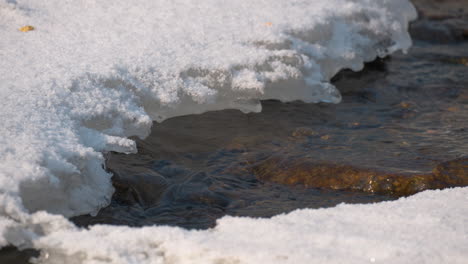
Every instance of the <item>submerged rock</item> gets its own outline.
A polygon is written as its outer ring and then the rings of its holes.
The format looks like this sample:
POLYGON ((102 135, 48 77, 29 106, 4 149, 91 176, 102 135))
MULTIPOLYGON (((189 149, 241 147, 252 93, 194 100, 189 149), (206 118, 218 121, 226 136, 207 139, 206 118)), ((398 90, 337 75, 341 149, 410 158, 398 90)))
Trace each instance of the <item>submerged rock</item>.
POLYGON ((273 157, 252 166, 251 170, 257 178, 263 181, 270 181, 283 184, 292 185, 300 184, 308 187, 339 190, 350 190, 397 196, 407 196, 428 189, 435 189, 468 185, 468 157, 442 163, 434 169, 434 172, 430 174, 408 173, 391 173, 348 165, 344 165, 318 161, 305 157, 300 158, 282 157, 273 157))
POLYGON ((412 0, 412 2, 415 6, 418 11, 420 18, 426 18, 434 20, 441 20, 453 18, 468 17, 468 2, 465 0, 412 0))
POLYGON ((433 171, 433 175, 442 182, 447 184, 451 186, 468 186, 468 158, 464 157, 466 158, 462 158, 450 161, 444 162, 438 165, 433 171))
POLYGON ((418 11, 420 19, 412 23, 410 27, 410 31, 412 38, 419 40, 427 41, 437 43, 447 43, 466 40, 468 39, 468 2, 461 0, 412 0, 418 11))
POLYGON ((113 179, 113 184, 116 190, 113 198, 120 202, 131 204, 137 203, 144 207, 156 204, 165 190, 166 190, 169 184, 167 180, 161 175, 155 172, 145 173, 131 175, 121 176, 115 173, 113 179))

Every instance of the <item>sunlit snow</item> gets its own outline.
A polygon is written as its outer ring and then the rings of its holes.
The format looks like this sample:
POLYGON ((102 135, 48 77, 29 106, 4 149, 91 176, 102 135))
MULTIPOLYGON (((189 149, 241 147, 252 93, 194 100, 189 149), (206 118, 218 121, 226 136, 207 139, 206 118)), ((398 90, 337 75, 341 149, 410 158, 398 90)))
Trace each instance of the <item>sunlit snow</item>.
POLYGON ((131 228, 125 227, 97 226, 87 230, 78 229, 63 217, 95 212, 109 203, 113 190, 109 174, 104 169, 102 151, 136 152, 135 144, 128 136, 146 137, 154 120, 159 121, 175 116, 229 108, 245 111, 261 111, 260 99, 268 99, 339 102, 340 94, 328 80, 342 68, 362 69, 364 62, 410 47, 411 41, 407 31, 408 22, 416 17, 415 8, 406 0, 334 0, 312 1, 252 0, 224 1, 220 0, 70 1, 42 1, 0 0, 0 232, 0 244, 43 249, 43 263, 295 263, 359 263, 370 261, 388 263, 439 262, 456 263, 466 259, 467 231, 467 211, 456 206, 467 201, 468 189, 426 192, 405 200, 372 205, 346 205, 324 210, 302 210, 270 219, 222 218, 215 230, 191 231, 166 227, 131 228), (30 24, 34 30, 19 30, 30 24))

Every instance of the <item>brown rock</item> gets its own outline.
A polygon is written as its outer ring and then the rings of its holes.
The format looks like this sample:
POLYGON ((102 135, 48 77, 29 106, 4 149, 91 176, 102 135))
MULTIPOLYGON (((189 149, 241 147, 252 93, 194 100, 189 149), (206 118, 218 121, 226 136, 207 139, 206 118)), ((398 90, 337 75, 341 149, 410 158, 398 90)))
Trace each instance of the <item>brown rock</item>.
POLYGON ((411 24, 410 29, 411 36, 416 39, 426 41, 437 43, 448 43, 457 41, 466 40, 468 36, 468 1, 462 0, 412 0, 419 13, 419 19, 411 24))
POLYGON ((122 176, 114 172, 112 182, 115 189, 114 197, 122 203, 133 204, 137 203, 143 206, 149 206, 157 203, 162 194, 168 186, 168 182, 163 176, 153 172, 122 176))
POLYGON ((318 133, 312 129, 307 127, 298 127, 300 128, 296 128, 292 133, 291 136, 295 138, 300 138, 317 135, 318 133))
POLYGON ((468 15, 468 2, 465 0, 412 0, 411 2, 414 4, 419 13, 421 17, 430 19, 435 20, 439 20, 458 17, 463 17, 468 15))
POLYGON ((468 186, 468 158, 464 157, 466 158, 462 158, 450 161, 444 162, 440 164, 433 170, 433 174, 447 185, 454 186, 468 186))
POLYGON ((416 174, 390 173, 347 165, 343 165, 326 162, 319 162, 309 158, 287 158, 273 157, 254 165, 251 169, 258 179, 265 181, 270 181, 283 184, 293 185, 300 184, 308 187, 341 190, 352 190, 373 193, 400 196, 407 196, 428 189, 434 189, 457 186, 464 186, 468 185, 468 158, 442 163, 435 169, 433 174, 416 174))

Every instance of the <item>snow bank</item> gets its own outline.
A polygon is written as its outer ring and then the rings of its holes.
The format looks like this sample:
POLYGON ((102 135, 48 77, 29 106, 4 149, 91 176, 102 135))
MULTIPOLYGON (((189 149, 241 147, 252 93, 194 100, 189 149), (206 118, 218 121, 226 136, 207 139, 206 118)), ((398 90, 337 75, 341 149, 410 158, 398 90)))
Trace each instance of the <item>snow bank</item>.
MULTIPOLYGON (((328 239, 335 240, 345 228, 360 222, 370 226, 374 220, 353 217, 353 212, 373 210, 363 206, 343 206, 330 211, 302 211, 268 220, 239 219, 225 218, 214 231, 190 232, 175 228, 158 227, 138 229, 99 226, 88 231, 77 229, 63 217, 95 212, 108 203, 113 191, 109 174, 104 169, 102 151, 136 152, 135 143, 126 137, 133 136, 146 137, 154 120, 160 121, 170 117, 232 107, 244 111, 261 111, 259 100, 273 98, 285 101, 293 100, 338 102, 341 96, 328 80, 342 68, 361 69, 364 62, 395 51, 408 49, 412 42, 407 32, 408 21, 416 17, 414 7, 406 0, 338 0, 316 1, 248 0, 228 1, 216 0, 66 1, 0 0, 0 234, 0 246, 8 244, 46 249, 50 257, 45 261, 62 263, 60 256, 88 263, 146 263, 140 257, 160 255, 147 263, 167 262, 261 260, 271 250, 294 256, 283 242, 293 243, 298 260, 312 259, 319 255, 339 261, 344 255, 319 254, 308 250, 316 233, 308 223, 299 233, 301 223, 319 221, 326 212, 335 212, 351 217, 333 216, 330 225, 336 224, 340 229, 330 227, 328 239), (247 245, 238 231, 252 225, 282 229, 284 233, 258 234, 247 245), (36 30, 24 32, 17 29, 27 25, 33 25, 36 30), (291 237, 298 234, 303 234, 295 242, 291 237), (103 232, 110 237, 101 238, 103 232)), ((464 189, 441 193, 431 192, 424 197, 433 195, 449 202, 453 195, 466 196, 464 189)), ((358 249, 351 244, 366 246, 374 239, 361 233, 356 240, 349 240, 349 248, 358 249)), ((450 213, 445 207, 442 213, 424 211, 435 208, 428 206, 420 212, 442 217, 450 213)), ((395 224, 406 219, 396 214, 395 224)), ((384 252, 398 252, 396 245, 384 252)), ((388 205, 375 206, 387 210, 388 205)), ((441 232, 440 243, 446 241, 441 232)))
POLYGON ((37 213, 34 217, 39 225, 46 226, 44 230, 45 235, 34 241, 34 246, 47 250, 40 261, 51 264, 70 263, 102 264, 107 263, 136 263, 140 264, 159 263, 354 263, 465 263, 468 259, 468 188, 458 188, 444 191, 427 191, 408 198, 397 201, 366 205, 349 205, 341 204, 334 208, 313 210, 309 209, 295 211, 286 215, 281 215, 268 219, 260 219, 225 217, 219 220, 215 229, 201 231, 188 231, 180 228, 156 227, 137 228, 109 226, 94 226, 89 230, 82 230, 69 226, 66 220, 41 213, 37 213), (63 224, 67 226, 60 231, 55 231, 63 224))
POLYGON ((245 111, 260 111, 260 99, 275 98, 283 100, 327 101, 338 102, 341 95, 328 81, 341 68, 361 69, 364 62, 410 46, 411 41, 406 30, 408 21, 416 16, 414 9, 406 0, 267 1, 84 1, 2 1, 0 5, 0 101, 0 119, 2 123, 0 130, 0 175, 2 197, 33 212, 41 210, 70 216, 90 212, 107 204, 111 195, 110 175, 103 170, 103 151, 135 152, 135 144, 125 137, 133 135, 143 137, 148 134, 153 120, 163 120, 169 117, 217 109, 236 108, 245 111), (31 24, 36 30, 23 33, 17 29, 31 24))

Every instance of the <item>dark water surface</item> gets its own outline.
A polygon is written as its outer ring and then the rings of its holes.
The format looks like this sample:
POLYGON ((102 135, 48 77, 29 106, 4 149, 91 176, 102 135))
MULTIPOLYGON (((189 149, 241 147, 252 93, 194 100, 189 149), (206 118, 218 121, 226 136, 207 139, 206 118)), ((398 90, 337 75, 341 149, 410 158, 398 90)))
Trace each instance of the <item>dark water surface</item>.
POLYGON ((22 250, 21 251, 14 247, 10 246, 8 246, 0 249, 0 263, 3 264, 24 264, 29 263, 29 260, 34 257, 38 257, 39 256, 39 252, 35 250, 30 249, 22 250))

